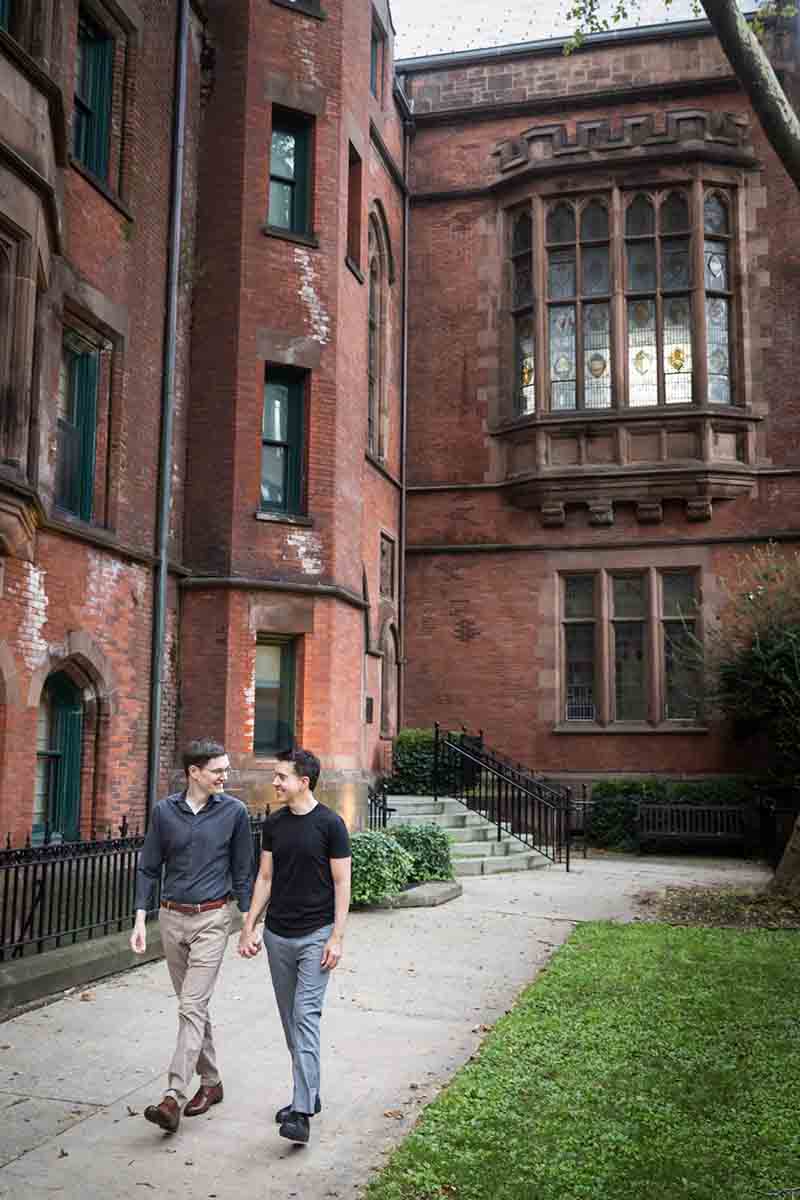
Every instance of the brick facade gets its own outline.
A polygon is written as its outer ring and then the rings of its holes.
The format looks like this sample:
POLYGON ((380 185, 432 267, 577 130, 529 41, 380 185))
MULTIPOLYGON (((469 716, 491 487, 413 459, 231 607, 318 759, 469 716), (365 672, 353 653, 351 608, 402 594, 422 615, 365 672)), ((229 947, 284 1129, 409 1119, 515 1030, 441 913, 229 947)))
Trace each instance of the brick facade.
MULTIPOLYGON (((647 769, 707 773, 746 767, 716 724, 670 722, 653 709, 642 723, 566 721, 560 576, 592 574, 604 606, 616 575, 646 575, 652 591, 669 571, 693 571, 704 621, 711 620, 737 554, 758 541, 797 542, 800 438, 793 367, 798 337, 800 206, 715 42, 699 24, 678 34, 598 38, 567 59, 555 43, 397 65, 413 114, 395 82, 392 20, 385 0, 303 0, 191 0, 177 308, 166 631, 163 648, 158 791, 171 785, 181 743, 202 733, 225 740, 247 801, 258 810, 270 804, 273 757, 259 747, 258 644, 284 647, 293 677, 281 681, 294 737, 322 757, 325 795, 355 826, 363 821, 367 779, 385 766, 397 723, 477 725, 499 748, 549 772, 575 775, 647 769), (545 360, 535 362, 537 406, 516 412, 508 240, 510 215, 530 205, 535 227, 558 197, 607 196, 615 227, 615 313, 623 312, 621 214, 633 190, 683 189, 696 207, 713 188, 730 198, 734 406, 628 409, 622 326, 614 317, 615 404, 608 411, 563 413, 548 407, 545 360), (303 416, 293 507, 262 499, 265 382, 288 379, 303 416), (275 120, 303 130, 308 143, 308 222, 301 230, 269 224, 271 141, 275 120), (383 41, 372 63, 373 29, 383 41)), ((0 833, 23 840, 40 809, 62 709, 44 712, 56 683, 81 711, 76 828, 80 834, 146 819, 159 483, 179 0, 35 0, 36 20, 0 31, 0 833), (76 42, 87 31, 110 47, 104 177, 97 178, 76 151, 76 42), (89 511, 64 509, 72 361, 95 363, 89 511)), ((651 705, 661 704, 666 683, 655 644, 662 616, 652 592, 648 623, 651 705)), ((598 609, 603 714, 613 713, 608 612, 598 609)), ((796 46, 788 35, 771 48, 792 88, 796 46)), ((697 401, 709 368, 695 364, 697 401)), ((533 316, 543 334, 545 300, 533 316)))

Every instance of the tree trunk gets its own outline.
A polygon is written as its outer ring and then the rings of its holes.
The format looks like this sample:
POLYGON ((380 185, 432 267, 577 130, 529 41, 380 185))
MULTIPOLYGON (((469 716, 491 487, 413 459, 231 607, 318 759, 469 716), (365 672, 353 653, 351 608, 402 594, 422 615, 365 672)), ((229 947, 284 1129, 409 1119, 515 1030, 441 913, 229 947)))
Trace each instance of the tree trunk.
POLYGON ((731 66, 759 119, 765 135, 796 186, 800 191, 800 119, 790 103, 765 52, 739 8, 735 0, 701 0, 702 6, 719 40, 731 66))
POLYGON ((771 886, 774 890, 796 894, 800 893, 800 813, 794 825, 792 833, 776 870, 771 886))

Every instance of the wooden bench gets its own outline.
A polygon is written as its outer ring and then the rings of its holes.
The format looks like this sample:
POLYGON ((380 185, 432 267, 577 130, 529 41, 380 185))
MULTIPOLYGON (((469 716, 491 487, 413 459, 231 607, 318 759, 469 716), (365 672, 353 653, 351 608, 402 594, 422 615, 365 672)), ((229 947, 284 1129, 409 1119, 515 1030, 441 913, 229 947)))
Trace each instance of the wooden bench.
POLYGON ((648 842, 668 840, 709 843, 744 843, 746 838, 748 811, 746 806, 640 803, 638 807, 637 827, 639 847, 648 842))

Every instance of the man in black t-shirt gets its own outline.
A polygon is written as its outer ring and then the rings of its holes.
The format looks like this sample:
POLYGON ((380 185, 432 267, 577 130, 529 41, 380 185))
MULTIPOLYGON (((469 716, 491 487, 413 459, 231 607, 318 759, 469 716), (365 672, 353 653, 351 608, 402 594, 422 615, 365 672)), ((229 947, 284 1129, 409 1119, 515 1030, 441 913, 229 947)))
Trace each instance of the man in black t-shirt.
POLYGON ((344 927, 349 906, 351 855, 348 830, 340 817, 312 795, 320 773, 320 762, 311 752, 297 747, 280 755, 273 782, 278 799, 287 803, 268 818, 263 828, 260 867, 239 942, 239 955, 252 958, 261 948, 254 926, 266 904, 264 939, 272 981, 293 1068, 293 1095, 291 1103, 275 1113, 280 1135, 301 1144, 309 1141, 309 1118, 320 1111, 320 1023, 324 996, 330 974, 341 958, 344 927))

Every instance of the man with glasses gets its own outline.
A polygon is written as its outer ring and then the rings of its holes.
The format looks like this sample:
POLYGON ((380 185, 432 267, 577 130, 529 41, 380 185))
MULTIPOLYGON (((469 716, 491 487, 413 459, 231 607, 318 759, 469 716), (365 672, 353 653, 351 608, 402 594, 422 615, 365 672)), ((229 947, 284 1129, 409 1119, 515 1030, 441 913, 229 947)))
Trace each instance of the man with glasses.
POLYGON ((137 955, 146 952, 146 914, 151 905, 154 885, 163 877, 159 923, 165 957, 178 1002, 178 1038, 169 1071, 168 1087, 160 1103, 146 1107, 144 1117, 169 1133, 177 1131, 182 1116, 200 1115, 223 1099, 223 1089, 217 1066, 208 1009, 229 936, 232 914, 231 898, 235 897, 242 912, 249 911, 253 880, 253 852, 248 811, 242 802, 223 791, 229 772, 229 759, 222 744, 205 739, 191 742, 182 756, 187 788, 158 802, 153 810, 138 866, 135 922, 129 945, 137 955), (188 1090, 196 1070, 200 1077, 200 1088, 187 1104, 188 1090))

